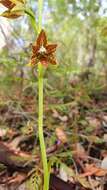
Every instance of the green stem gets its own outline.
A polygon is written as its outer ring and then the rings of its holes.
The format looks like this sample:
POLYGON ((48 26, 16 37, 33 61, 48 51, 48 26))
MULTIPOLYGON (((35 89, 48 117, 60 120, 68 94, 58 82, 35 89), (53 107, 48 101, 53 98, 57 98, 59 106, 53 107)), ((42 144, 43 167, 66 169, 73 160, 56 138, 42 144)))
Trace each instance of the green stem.
MULTIPOLYGON (((39 98, 39 112, 38 125, 38 129, 40 145, 42 159, 44 174, 44 183, 43 190, 49 190, 49 174, 47 158, 46 152, 46 148, 44 139, 43 130, 43 67, 41 63, 38 63, 38 80, 39 96, 38 94, 39 98)), ((36 34, 41 32, 42 26, 42 16, 43 4, 43 0, 38 0, 38 10, 39 14, 38 21, 38 26, 37 28, 35 17, 31 9, 26 9, 25 12, 30 18, 32 26, 36 34)))
POLYGON ((42 27, 42 18, 43 4, 43 0, 38 0, 38 16, 39 14, 38 19, 38 33, 41 31, 42 27))
POLYGON ((43 164, 44 176, 44 190, 49 190, 49 178, 48 167, 47 160, 46 149, 43 133, 43 70, 42 65, 40 62, 38 65, 39 84, 39 119, 38 123, 39 129, 39 136, 40 144, 42 159, 43 164))
MULTIPOLYGON (((38 80, 39 94, 39 117, 38 124, 39 130, 38 128, 39 132, 39 137, 41 152, 43 166, 44 174, 44 185, 43 189, 45 190, 49 190, 49 176, 48 165, 47 161, 46 148, 44 139, 43 130, 43 67, 41 63, 38 63, 38 78, 39 82, 38 80)), ((38 34, 41 30, 42 26, 42 16, 43 4, 43 0, 38 0, 38 9, 39 13, 38 22, 38 34)))
POLYGON ((37 28, 35 16, 32 10, 33 9, 28 8, 26 10, 25 8, 25 13, 28 15, 32 26, 35 32, 36 35, 38 31, 38 29, 37 28))

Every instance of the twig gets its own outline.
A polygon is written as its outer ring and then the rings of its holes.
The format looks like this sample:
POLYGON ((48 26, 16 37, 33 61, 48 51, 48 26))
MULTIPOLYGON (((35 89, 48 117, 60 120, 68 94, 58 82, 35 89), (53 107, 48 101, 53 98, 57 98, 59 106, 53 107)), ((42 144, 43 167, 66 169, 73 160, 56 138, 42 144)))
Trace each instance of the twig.
POLYGON ((93 184, 91 177, 92 176, 88 176, 88 180, 90 184, 92 190, 96 190, 96 189, 93 184))

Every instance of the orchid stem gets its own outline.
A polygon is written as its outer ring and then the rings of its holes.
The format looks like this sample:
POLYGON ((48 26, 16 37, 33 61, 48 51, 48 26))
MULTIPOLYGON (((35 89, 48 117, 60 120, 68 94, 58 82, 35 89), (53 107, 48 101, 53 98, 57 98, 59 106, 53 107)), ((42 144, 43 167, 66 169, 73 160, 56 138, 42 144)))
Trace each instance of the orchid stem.
MULTIPOLYGON (((43 132, 43 67, 41 63, 38 63, 38 89, 39 93, 38 95, 39 99, 39 103, 38 118, 39 116, 38 121, 38 130, 40 145, 42 161, 43 165, 44 177, 44 183, 43 190, 49 190, 49 175, 48 164, 47 160, 46 149, 44 137, 43 132)), ((33 29, 34 29, 36 35, 37 33, 39 34, 42 28, 42 18, 43 4, 43 0, 38 0, 38 28, 36 25, 36 21, 33 13, 32 10, 28 9, 26 10, 26 14, 29 15, 33 29)))
MULTIPOLYGON (((44 139, 43 130, 43 67, 41 63, 38 63, 38 80, 39 96, 39 112, 38 127, 39 138, 40 144, 41 153, 43 166, 44 174, 44 183, 43 190, 49 190, 49 176, 48 165, 47 161, 46 148, 44 139)), ((42 28, 42 16, 43 4, 43 0, 38 0, 38 9, 39 13, 38 22, 38 32, 39 34, 42 28)))
POLYGON ((46 190, 49 190, 49 180, 48 165, 47 160, 46 149, 43 133, 43 70, 42 65, 40 62, 38 65, 39 84, 39 118, 38 122, 39 130, 39 137, 40 143, 41 153, 43 166, 44 174, 44 188, 42 189, 46 190))

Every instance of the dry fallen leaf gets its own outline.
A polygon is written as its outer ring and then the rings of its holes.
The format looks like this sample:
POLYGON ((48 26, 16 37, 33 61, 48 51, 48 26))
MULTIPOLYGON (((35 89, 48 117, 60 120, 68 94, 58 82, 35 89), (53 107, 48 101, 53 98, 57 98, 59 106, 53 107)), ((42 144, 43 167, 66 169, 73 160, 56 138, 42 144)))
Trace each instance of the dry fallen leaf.
POLYGON ((107 157, 106 157, 102 160, 101 164, 101 168, 107 170, 107 157))
POLYGON ((63 122, 67 122, 68 118, 66 115, 62 116, 54 109, 53 112, 53 117, 56 118, 57 118, 63 122))
POLYGON ((8 180, 8 184, 11 184, 16 183, 21 184, 24 180, 24 178, 25 180, 27 175, 24 173, 19 173, 21 174, 16 174, 16 176, 11 177, 9 181, 8 180))
POLYGON ((82 159, 86 158, 87 154, 83 146, 79 143, 78 143, 72 147, 73 149, 72 153, 75 158, 79 158, 78 157, 82 159))
POLYGON ((66 182, 68 181, 68 179, 67 172, 65 171, 63 166, 61 166, 59 172, 60 179, 61 179, 66 182))
POLYGON ((95 128, 99 128, 101 124, 99 120, 99 119, 91 117, 86 117, 87 120, 90 126, 93 126, 95 128))
POLYGON ((107 174, 107 170, 101 168, 96 166, 93 164, 87 164, 85 169, 85 173, 81 174, 81 176, 85 176, 83 177, 88 176, 89 176, 93 175, 101 177, 99 176, 105 176, 107 174))
POLYGON ((106 142, 107 144, 107 134, 104 134, 103 138, 104 142, 106 142))
POLYGON ((83 187, 87 188, 90 188, 90 184, 89 183, 85 177, 82 177, 78 175, 77 177, 76 175, 76 179, 83 187))
POLYGON ((58 139, 59 140, 63 143, 67 143, 67 137, 64 131, 61 127, 57 128, 56 128, 55 132, 58 139))

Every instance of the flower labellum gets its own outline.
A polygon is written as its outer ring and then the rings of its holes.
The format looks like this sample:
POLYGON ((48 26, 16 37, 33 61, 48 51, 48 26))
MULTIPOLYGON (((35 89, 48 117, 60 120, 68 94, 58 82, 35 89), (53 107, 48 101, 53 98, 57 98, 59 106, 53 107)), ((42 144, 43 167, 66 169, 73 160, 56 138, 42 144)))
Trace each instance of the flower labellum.
POLYGON ((50 64, 55 65, 57 64, 54 53, 55 53, 57 45, 58 44, 48 44, 46 34, 44 30, 42 29, 36 41, 32 47, 32 53, 31 62, 30 62, 33 66, 37 64, 38 63, 40 63, 44 65, 45 66, 47 66, 50 62, 50 64))

